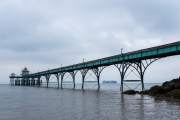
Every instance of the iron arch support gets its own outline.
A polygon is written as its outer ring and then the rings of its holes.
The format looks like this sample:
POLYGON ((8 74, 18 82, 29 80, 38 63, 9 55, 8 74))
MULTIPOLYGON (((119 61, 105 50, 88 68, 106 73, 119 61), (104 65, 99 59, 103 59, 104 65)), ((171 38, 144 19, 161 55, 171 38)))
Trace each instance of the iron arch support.
MULTIPOLYGON (((143 71, 143 76, 147 68, 154 62, 162 58, 161 57, 160 58, 155 58, 153 61, 150 61, 150 63, 149 64, 148 63, 146 67, 145 66, 143 71)), ((143 64, 143 63, 142 64, 143 64)), ((143 66, 144 66, 144 65, 143 66)))
POLYGON ((38 81, 37 79, 37 84, 40 88, 40 80, 41 76, 37 76, 38 81))
POLYGON ((45 76, 47 83, 47 88, 49 84, 49 79, 51 75, 52 74, 49 74, 45 75, 45 76))
POLYGON ((143 60, 139 60, 138 59, 134 61, 131 61, 133 62, 129 65, 132 67, 137 71, 140 77, 142 86, 142 91, 144 91, 145 90, 144 85, 144 75, 146 70, 151 64, 157 60, 162 59, 160 58, 155 58, 152 60, 153 59, 148 59, 149 60, 151 61, 149 63, 148 61, 147 63, 147 59, 145 59, 144 59, 146 62, 145 61, 146 64, 143 63, 143 60))
POLYGON ((98 91, 100 88, 100 77, 101 73, 104 69, 105 68, 108 66, 101 66, 99 67, 90 69, 94 72, 94 73, 96 76, 98 83, 98 91))
POLYGON ((119 71, 121 79, 121 83, 120 90, 122 94, 123 92, 123 83, 125 74, 127 70, 130 66, 128 62, 122 61, 122 62, 118 64, 114 64, 119 71))
MULTIPOLYGON (((127 71, 132 64, 133 62, 131 61, 122 61, 122 62, 115 64, 114 64, 119 71, 121 79, 121 83, 120 90, 122 94, 123 92, 123 84, 125 83, 123 83, 125 75, 127 71)), ((136 62, 138 60, 137 58, 134 62, 136 62)))
POLYGON ((62 72, 61 75, 61 90, 62 88, 63 80, 64 76, 66 73, 67 72, 62 72))
POLYGON ((78 71, 79 70, 76 70, 69 72, 73 80, 74 90, 75 88, 75 76, 78 71))
POLYGON ((62 73, 56 73, 58 74, 53 74, 56 76, 58 84, 58 89, 59 87, 59 78, 61 74, 62 73))
POLYGON ((30 85, 33 86, 34 86, 35 82, 34 77, 32 77, 30 81, 30 85))
POLYGON ((84 69, 80 70, 80 71, 82 75, 82 89, 84 89, 84 83, 85 77, 87 73, 89 70, 90 69, 84 69))

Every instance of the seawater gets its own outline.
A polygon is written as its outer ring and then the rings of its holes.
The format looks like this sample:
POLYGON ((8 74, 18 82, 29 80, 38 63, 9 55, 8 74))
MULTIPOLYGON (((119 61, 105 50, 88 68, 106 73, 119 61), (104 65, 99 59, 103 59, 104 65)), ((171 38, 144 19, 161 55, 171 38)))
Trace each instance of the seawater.
MULTIPOLYGON (((121 95, 119 89, 121 84, 101 84, 101 88, 98 92, 97 88, 95 89, 90 89, 95 85, 87 85, 86 89, 84 90, 81 89, 81 84, 76 84, 76 89, 68 88, 68 85, 63 85, 64 89, 58 89, 54 87, 47 88, 43 87, 18 86, 0 85, 0 120, 54 120, 132 120, 139 120, 143 119, 152 120, 157 119, 163 120, 170 119, 176 120, 180 119, 180 101, 171 99, 157 99, 153 97, 146 95, 138 95, 140 94, 132 95, 121 95)), ((154 85, 162 85, 160 84, 150 84, 146 83, 144 88, 148 89, 154 85)), ((127 84, 130 88, 134 88, 139 84, 132 83, 127 84)), ((141 91, 141 85, 136 89, 141 91)), ((124 86, 124 90, 129 89, 124 86)))

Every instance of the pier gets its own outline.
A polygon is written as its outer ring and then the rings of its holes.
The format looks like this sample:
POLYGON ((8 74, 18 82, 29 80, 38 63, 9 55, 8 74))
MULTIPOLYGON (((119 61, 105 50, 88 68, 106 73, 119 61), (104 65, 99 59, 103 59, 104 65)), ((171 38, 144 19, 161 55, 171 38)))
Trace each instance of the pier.
POLYGON ((92 71, 95 74, 98 86, 98 89, 100 89, 100 76, 102 71, 107 67, 111 65, 114 65, 117 69, 119 71, 121 80, 120 91, 123 92, 123 88, 124 82, 140 82, 140 83, 142 87, 142 91, 145 90, 144 85, 144 76, 145 72, 150 65, 154 62, 160 59, 172 56, 179 55, 180 53, 180 41, 172 43, 158 46, 157 46, 145 49, 141 49, 139 50, 126 53, 122 53, 117 55, 99 59, 86 62, 83 61, 82 63, 70 65, 69 66, 61 67, 54 69, 52 69, 31 74, 29 74, 29 72, 26 67, 23 70, 21 75, 17 76, 13 73, 9 76, 11 81, 10 84, 14 84, 14 78, 15 80, 15 85, 26 85, 28 86, 33 85, 40 86, 42 83, 41 77, 44 76, 46 79, 47 88, 49 84, 49 79, 51 75, 55 75, 57 80, 58 85, 58 89, 59 87, 63 88, 62 84, 63 84, 64 75, 67 73, 71 74, 73 86, 75 89, 75 77, 77 72, 80 72, 82 76, 82 89, 84 89, 85 77, 87 75, 88 71, 92 71), (129 67, 133 67, 138 73, 140 78, 139 80, 124 80, 127 70, 131 68, 129 67), (61 85, 59 85, 59 81, 61 81, 61 85))

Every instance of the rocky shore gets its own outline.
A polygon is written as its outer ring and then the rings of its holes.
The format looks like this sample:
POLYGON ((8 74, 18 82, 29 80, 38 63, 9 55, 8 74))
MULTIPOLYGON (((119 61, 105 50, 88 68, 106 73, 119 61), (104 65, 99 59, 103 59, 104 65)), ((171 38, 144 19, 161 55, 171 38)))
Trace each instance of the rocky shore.
POLYGON ((124 94, 130 94, 132 95, 137 93, 140 94, 145 94, 158 97, 167 97, 176 99, 180 99, 180 76, 179 78, 171 80, 172 81, 167 81, 162 84, 162 86, 160 86, 156 85, 152 87, 148 90, 142 91, 141 92, 132 90, 125 91, 124 94))

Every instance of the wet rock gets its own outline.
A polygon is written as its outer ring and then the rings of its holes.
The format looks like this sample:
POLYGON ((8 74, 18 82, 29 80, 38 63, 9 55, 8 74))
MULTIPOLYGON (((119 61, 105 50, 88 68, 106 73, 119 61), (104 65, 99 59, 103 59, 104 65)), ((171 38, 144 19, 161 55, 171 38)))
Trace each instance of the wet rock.
POLYGON ((176 89, 172 90, 172 91, 167 93, 165 96, 168 97, 176 99, 180 99, 180 89, 176 89))
POLYGON ((133 95, 137 93, 133 90, 128 90, 124 92, 122 93, 124 94, 126 94, 133 95))

